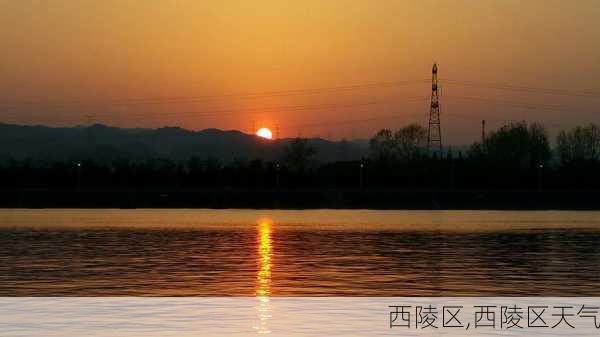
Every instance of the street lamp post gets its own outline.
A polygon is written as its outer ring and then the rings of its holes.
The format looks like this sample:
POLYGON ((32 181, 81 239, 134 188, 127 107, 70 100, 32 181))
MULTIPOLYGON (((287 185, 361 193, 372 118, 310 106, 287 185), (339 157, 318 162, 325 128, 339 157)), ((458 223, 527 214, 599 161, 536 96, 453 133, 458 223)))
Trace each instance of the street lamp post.
POLYGON ((79 161, 76 165, 77 167, 77 188, 78 190, 81 189, 81 177, 82 165, 79 161))
POLYGON ((543 164, 539 164, 538 167, 538 189, 541 190, 543 189, 543 170, 544 166, 543 164))
POLYGON ((276 170, 276 187, 278 191, 280 188, 280 165, 281 164, 277 163, 275 168, 276 170))
POLYGON ((360 190, 363 190, 364 186, 364 164, 362 161, 360 164, 360 171, 359 184, 360 190))

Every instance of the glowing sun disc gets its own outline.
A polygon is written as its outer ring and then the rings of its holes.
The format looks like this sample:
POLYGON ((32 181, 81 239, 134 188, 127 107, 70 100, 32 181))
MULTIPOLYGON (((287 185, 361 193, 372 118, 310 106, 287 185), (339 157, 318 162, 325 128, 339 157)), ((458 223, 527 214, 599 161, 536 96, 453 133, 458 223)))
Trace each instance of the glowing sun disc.
POLYGON ((272 131, 267 128, 259 128, 261 129, 257 130, 256 135, 260 137, 268 139, 272 139, 272 131))

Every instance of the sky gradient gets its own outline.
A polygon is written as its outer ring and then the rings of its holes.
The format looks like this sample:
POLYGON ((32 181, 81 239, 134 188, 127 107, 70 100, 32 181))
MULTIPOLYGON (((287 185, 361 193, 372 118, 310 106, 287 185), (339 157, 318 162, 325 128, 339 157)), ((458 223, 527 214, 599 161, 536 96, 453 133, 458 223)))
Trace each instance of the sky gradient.
POLYGON ((0 122, 64 126, 96 122, 125 127, 180 126, 194 130, 212 127, 248 131, 253 127, 279 128, 281 137, 316 136, 333 138, 367 137, 383 126, 394 129, 413 121, 426 125, 432 62, 438 62, 442 81, 442 127, 445 144, 467 143, 479 138, 482 118, 492 129, 512 120, 543 121, 553 135, 561 127, 600 121, 600 90, 594 87, 600 77, 600 26, 596 17, 600 10, 600 0, 561 1, 551 0, 378 1, 352 0, 259 1, 125 0, 0 0, 2 59, 0 63, 0 122))

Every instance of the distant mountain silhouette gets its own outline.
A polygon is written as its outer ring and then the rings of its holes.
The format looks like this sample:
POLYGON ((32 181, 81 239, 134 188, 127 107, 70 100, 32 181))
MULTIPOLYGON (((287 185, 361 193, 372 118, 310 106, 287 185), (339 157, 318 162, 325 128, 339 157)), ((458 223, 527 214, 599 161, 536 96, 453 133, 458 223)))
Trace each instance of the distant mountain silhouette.
MULTIPOLYGON (((226 163, 238 159, 252 160, 261 159, 269 161, 280 160, 285 148, 293 139, 281 139, 271 141, 237 131, 226 131, 215 129, 207 129, 199 131, 192 131, 176 127, 165 127, 157 129, 131 129, 112 127, 100 124, 84 127, 59 128, 43 126, 26 126, 0 123, 0 160, 23 159, 50 161, 63 160, 94 159, 100 161, 108 161, 121 159, 138 160, 153 158, 165 158, 177 160, 184 160, 194 157, 205 159, 218 159, 226 163)), ((359 159, 367 155, 368 145, 367 140, 337 141, 330 141, 318 138, 312 138, 309 143, 317 149, 317 161, 328 162, 359 159)))

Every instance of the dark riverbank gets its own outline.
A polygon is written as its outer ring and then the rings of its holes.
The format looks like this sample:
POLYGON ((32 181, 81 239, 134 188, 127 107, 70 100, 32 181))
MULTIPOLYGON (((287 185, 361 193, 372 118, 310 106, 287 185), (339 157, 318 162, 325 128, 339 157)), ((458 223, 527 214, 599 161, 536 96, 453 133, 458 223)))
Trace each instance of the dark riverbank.
POLYGON ((249 189, 194 189, 168 190, 158 189, 146 190, 124 189, 95 189, 73 190, 41 189, 12 189, 0 191, 0 207, 5 208, 217 208, 270 208, 293 209, 320 208, 345 209, 506 209, 520 210, 551 209, 567 209, 600 210, 600 191, 568 191, 564 190, 542 191, 514 191, 450 190, 350 189, 305 189, 285 190, 249 189))

